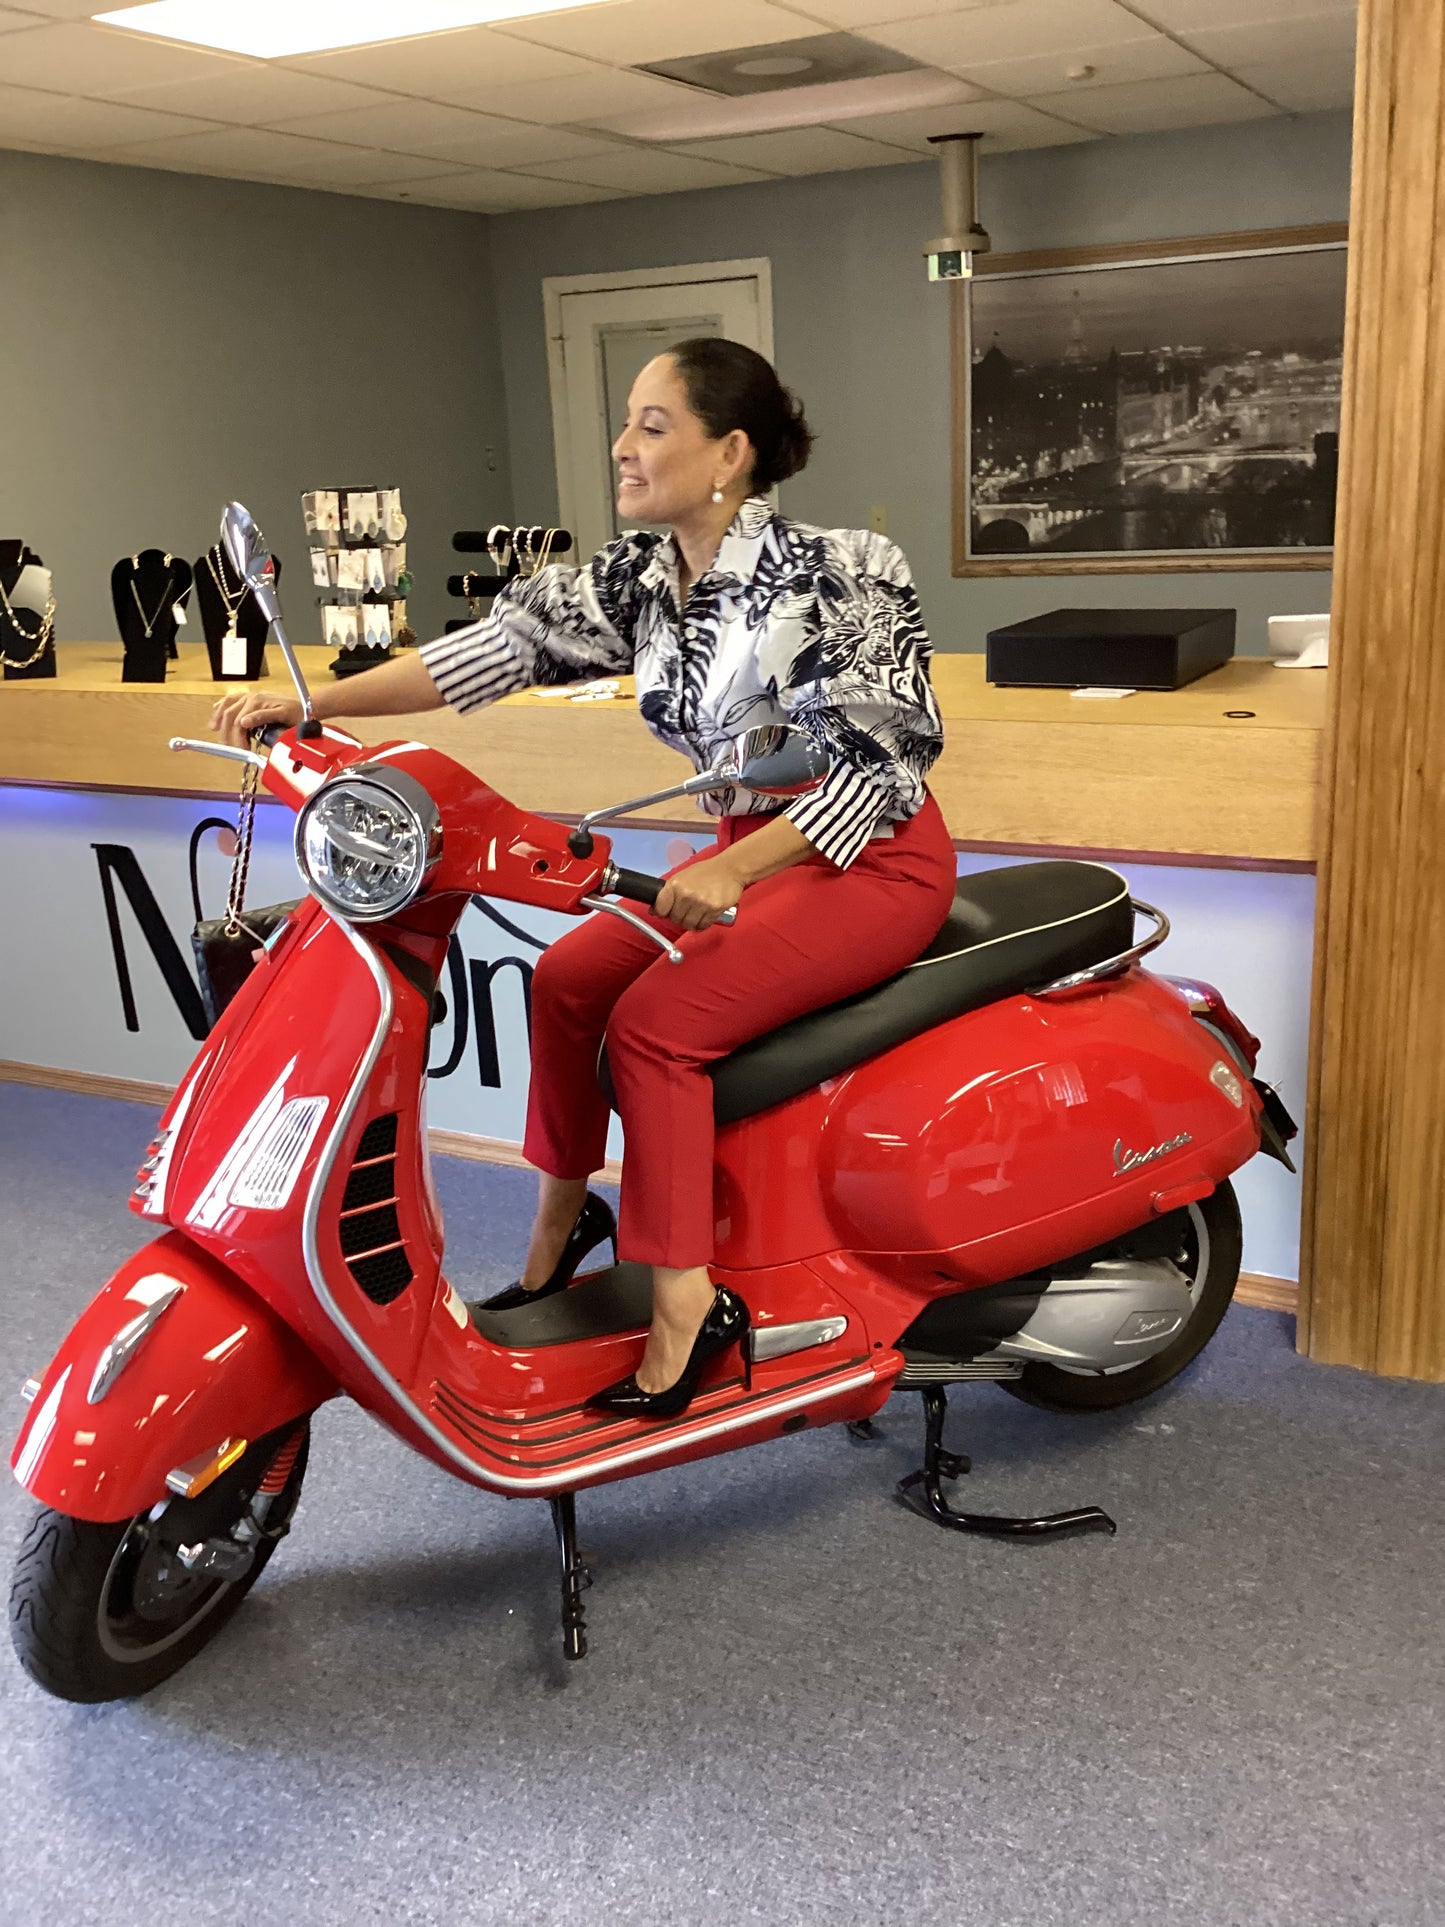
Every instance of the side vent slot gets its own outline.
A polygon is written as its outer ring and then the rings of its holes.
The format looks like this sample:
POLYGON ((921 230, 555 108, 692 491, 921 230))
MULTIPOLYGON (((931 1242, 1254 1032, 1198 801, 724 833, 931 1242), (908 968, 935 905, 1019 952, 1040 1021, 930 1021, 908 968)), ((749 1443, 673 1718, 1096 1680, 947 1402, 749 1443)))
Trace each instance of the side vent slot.
POLYGON ((363 1293, 378 1306, 390 1305, 410 1283, 414 1275, 403 1245, 396 1209, 396 1173, 397 1115, 387 1114, 373 1119, 363 1132, 343 1196, 338 1228, 340 1246, 352 1276, 363 1293))

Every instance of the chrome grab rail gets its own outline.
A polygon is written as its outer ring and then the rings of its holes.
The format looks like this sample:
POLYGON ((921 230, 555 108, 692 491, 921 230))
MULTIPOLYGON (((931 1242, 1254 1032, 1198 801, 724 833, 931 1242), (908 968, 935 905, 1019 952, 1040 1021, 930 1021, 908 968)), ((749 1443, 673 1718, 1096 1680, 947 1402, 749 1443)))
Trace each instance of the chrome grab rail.
POLYGON ((1132 910, 1155 919, 1155 929, 1141 942, 1121 953, 1087 968, 1052 981, 1027 993, 1036 996, 1045 996, 1066 991, 1119 974, 1164 942, 1170 934, 1170 923, 1164 913, 1155 907, 1131 897, 1129 901, 1132 910))

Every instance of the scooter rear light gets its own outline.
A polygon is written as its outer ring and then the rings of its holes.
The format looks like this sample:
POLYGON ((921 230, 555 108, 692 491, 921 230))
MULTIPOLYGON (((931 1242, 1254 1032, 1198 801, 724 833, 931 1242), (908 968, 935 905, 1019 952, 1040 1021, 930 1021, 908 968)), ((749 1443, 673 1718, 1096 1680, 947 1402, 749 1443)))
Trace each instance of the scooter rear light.
POLYGON ((1257 1065, 1260 1043, 1229 1007, 1220 991, 1206 982, 1172 976, 1162 976, 1161 981, 1168 983, 1184 1000, 1194 1017, 1217 1034, 1245 1069, 1252 1073, 1257 1065))

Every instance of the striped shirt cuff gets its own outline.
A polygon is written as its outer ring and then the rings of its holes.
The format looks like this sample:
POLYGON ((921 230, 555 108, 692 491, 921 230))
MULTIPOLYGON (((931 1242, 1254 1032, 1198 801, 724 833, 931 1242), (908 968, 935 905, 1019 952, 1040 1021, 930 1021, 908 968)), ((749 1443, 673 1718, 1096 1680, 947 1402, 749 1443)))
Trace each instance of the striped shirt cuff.
POLYGON ((473 711, 530 685, 533 679, 528 666, 520 662, 516 648, 488 617, 478 624, 453 632, 421 646, 419 655, 447 704, 462 713, 473 711))
POLYGON ((841 869, 847 868, 863 850, 888 808, 890 799, 847 763, 836 759, 822 785, 795 800, 783 813, 820 853, 841 869))

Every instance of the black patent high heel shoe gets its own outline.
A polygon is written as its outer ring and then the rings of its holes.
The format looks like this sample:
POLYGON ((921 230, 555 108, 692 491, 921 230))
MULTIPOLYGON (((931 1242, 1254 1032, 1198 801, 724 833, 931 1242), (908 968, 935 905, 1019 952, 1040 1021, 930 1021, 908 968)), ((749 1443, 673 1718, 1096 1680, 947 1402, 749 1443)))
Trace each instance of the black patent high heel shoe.
POLYGON ((589 1190, 577 1220, 553 1272, 542 1285, 534 1289, 525 1289, 518 1280, 479 1304, 487 1310, 508 1310, 539 1301, 568 1287, 581 1261, 599 1244, 609 1240, 612 1246, 613 1262, 617 1262, 616 1220, 607 1201, 589 1190))
MULTIPOLYGON (((636 1418, 671 1418, 683 1412, 696 1394, 703 1369, 709 1361, 735 1343, 745 1346, 751 1320, 745 1303, 725 1287, 718 1287, 713 1303, 699 1331, 685 1368, 673 1385, 653 1393, 642 1390, 633 1374, 593 1395, 587 1401, 588 1407, 636 1418)), ((748 1375, 747 1359, 744 1353, 744 1374, 748 1375)))

